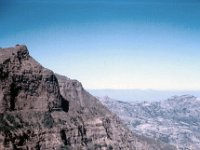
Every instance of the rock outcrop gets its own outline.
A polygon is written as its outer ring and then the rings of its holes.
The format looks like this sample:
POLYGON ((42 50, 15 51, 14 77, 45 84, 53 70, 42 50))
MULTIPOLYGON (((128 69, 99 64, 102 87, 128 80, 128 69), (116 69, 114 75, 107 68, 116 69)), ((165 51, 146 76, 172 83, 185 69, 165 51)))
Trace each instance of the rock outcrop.
POLYGON ((47 149, 49 150, 58 149, 56 150, 72 149, 76 150, 81 149, 112 149, 116 150, 121 149, 143 149, 154 150, 165 149, 169 150, 175 148, 168 145, 140 136, 136 135, 131 132, 124 126, 119 118, 114 115, 94 97, 84 90, 80 82, 68 78, 60 75, 56 75, 51 71, 43 67, 29 55, 26 46, 18 45, 16 47, 0 49, 0 150, 13 150, 17 149, 24 150, 32 150, 30 149, 43 150, 47 149))
MULTIPOLYGON (((62 97, 59 92, 59 86, 56 78, 53 72, 43 67, 32 58, 30 57, 26 46, 16 46, 15 48, 1 49, 0 56, 0 77, 1 81, 0 88, 1 89, 0 94, 0 112, 2 113, 6 111, 34 110, 48 110, 61 109, 63 103, 67 103, 62 97)), ((63 110, 68 110, 67 104, 63 110)))

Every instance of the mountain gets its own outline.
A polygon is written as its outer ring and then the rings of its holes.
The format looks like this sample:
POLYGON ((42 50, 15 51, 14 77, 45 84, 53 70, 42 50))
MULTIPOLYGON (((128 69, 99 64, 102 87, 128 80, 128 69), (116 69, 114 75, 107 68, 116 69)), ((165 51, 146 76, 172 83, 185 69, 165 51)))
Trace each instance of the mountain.
POLYGON ((179 96, 183 95, 187 95, 189 94, 198 97, 200 97, 200 91, 198 90, 163 90, 145 89, 88 89, 88 90, 91 94, 96 96, 99 97, 103 97, 106 95, 114 99, 129 102, 135 101, 139 102, 148 101, 154 102, 152 101, 159 101, 167 99, 175 95, 179 95, 179 96))
POLYGON ((0 132, 0 150, 25 150, 29 149, 44 150, 51 150, 55 149, 60 150, 72 149, 76 150, 81 149, 85 150, 94 149, 110 149, 119 150, 117 149, 132 150, 140 149, 149 150, 166 150, 175 149, 174 147, 152 139, 132 133, 125 127, 120 119, 101 104, 101 102, 84 90, 80 82, 68 78, 54 73, 50 70, 45 68, 30 56, 26 46, 20 45, 16 45, 16 47, 6 48, 0 49, 0 132))
POLYGON ((99 98, 102 102, 105 105, 113 112, 120 116, 120 117, 133 132, 160 140, 166 143, 170 144, 175 145, 177 149, 184 150, 189 149, 196 150, 200 150, 200 99, 190 95, 184 95, 182 96, 175 96, 166 100, 157 102, 150 102, 130 103, 122 101, 118 101, 107 97, 99 98))

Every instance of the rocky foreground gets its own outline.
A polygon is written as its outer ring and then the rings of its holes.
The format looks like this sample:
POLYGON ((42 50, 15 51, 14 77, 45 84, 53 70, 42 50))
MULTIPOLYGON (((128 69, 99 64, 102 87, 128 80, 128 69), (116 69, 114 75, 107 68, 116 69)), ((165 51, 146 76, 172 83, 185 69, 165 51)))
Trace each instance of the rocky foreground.
POLYGON ((101 98, 102 103, 108 107, 113 112, 120 116, 132 131, 138 134, 147 136, 164 142, 170 144, 175 145, 178 150, 200 150, 200 99, 193 96, 187 95, 182 96, 175 96, 169 99, 163 101, 157 102, 151 102, 131 103, 120 101, 114 100, 108 97, 101 98))
POLYGON ((55 75, 52 71, 43 67, 30 56, 26 46, 18 45, 15 47, 0 49, 0 149, 3 150, 55 150, 71 149, 76 150, 81 149, 85 150, 94 149, 111 149, 116 150, 120 149, 135 150, 166 150, 175 149, 175 148, 163 143, 131 133, 122 123, 120 119, 113 114, 94 97, 84 90, 80 82, 59 75, 55 75))

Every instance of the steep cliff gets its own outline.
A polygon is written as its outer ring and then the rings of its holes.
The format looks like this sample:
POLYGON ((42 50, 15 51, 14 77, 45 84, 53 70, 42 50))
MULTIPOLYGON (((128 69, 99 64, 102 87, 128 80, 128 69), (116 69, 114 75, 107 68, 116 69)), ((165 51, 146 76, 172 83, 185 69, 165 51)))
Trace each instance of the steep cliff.
POLYGON ((23 149, 21 150, 34 149, 40 150, 47 149, 108 149, 146 149, 151 150, 168 149, 173 149, 173 147, 161 143, 132 133, 122 124, 121 120, 114 115, 94 97, 84 90, 80 82, 75 80, 71 80, 64 76, 56 75, 51 71, 43 67, 30 56, 26 47, 27 46, 17 45, 16 47, 0 49, 0 149, 2 150, 23 149))

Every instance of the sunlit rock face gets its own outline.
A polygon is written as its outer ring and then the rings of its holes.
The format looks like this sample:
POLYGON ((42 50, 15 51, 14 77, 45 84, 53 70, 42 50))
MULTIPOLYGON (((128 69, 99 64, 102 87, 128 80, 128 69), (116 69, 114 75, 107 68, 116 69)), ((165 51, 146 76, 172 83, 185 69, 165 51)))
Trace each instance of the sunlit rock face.
POLYGON ((30 56, 26 46, 18 45, 15 47, 0 49, 0 150, 13 150, 18 149, 25 150, 29 149, 44 150, 51 150, 56 149, 60 150, 69 149, 115 149, 113 150, 124 149, 131 150, 140 149, 156 150, 163 149, 175 149, 172 147, 142 136, 138 136, 132 133, 124 126, 119 118, 114 115, 94 97, 84 90, 80 82, 68 78, 60 75, 56 75, 51 71, 43 67, 30 56))

